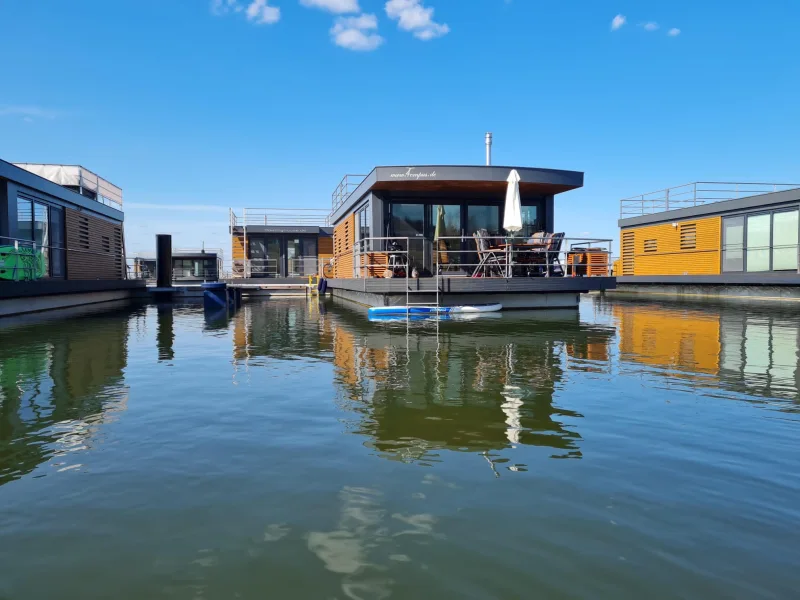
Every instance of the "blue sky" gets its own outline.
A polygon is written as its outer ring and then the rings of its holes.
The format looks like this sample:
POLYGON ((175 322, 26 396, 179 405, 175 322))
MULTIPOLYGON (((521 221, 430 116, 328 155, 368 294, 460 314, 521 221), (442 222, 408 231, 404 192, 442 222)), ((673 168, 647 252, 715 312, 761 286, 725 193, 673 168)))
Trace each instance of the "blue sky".
POLYGON ((377 164, 482 164, 484 131, 494 131, 494 164, 573 169, 586 172, 586 187, 558 198, 556 226, 570 235, 617 237, 618 198, 696 180, 800 182, 800 48, 800 3, 795 0, 736 1, 529 0, 0 0, 0 157, 9 161, 80 163, 124 188, 128 252, 153 249, 155 232, 174 232, 176 246, 222 246, 228 252, 227 207, 260 206, 328 207, 332 190, 344 173, 366 172, 377 164))

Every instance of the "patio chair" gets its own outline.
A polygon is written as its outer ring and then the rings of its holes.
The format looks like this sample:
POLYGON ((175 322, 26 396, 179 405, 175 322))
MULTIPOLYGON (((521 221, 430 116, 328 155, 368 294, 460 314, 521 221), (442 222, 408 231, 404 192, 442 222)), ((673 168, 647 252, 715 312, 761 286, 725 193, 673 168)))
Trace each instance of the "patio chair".
POLYGON ((564 241, 565 233, 561 232, 548 235, 547 260, 547 271, 545 276, 555 276, 564 277, 564 269, 560 259, 560 254, 564 241))
POLYGON ((481 229, 473 234, 475 241, 479 262, 472 275, 473 278, 480 277, 503 276, 504 266, 494 251, 490 249, 489 241, 490 237, 487 229, 481 229))
POLYGON ((531 243, 542 244, 544 247, 538 247, 529 252, 525 253, 527 255, 524 262, 528 265, 528 276, 535 277, 564 276, 564 271, 561 261, 560 256, 565 234, 563 233, 554 233, 550 234, 542 232, 533 236, 538 238, 535 243, 531 238, 531 243))

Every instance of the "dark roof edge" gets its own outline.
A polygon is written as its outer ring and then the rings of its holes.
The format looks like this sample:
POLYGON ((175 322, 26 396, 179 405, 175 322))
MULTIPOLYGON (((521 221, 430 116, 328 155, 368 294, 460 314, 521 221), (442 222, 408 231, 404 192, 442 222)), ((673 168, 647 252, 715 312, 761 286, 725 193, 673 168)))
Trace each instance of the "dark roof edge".
MULTIPOLYGON (((481 171, 492 170, 509 171, 516 168, 522 176, 522 183, 547 183, 545 182, 526 182, 523 174, 535 172, 550 174, 567 178, 574 178, 571 189, 576 189, 583 186, 585 173, 581 171, 576 171, 535 167, 509 166, 495 165, 414 165, 398 165, 394 166, 375 166, 357 187, 331 215, 331 223, 336 223, 344 216, 350 213, 355 206, 361 202, 379 180, 378 174, 381 169, 406 169, 411 168, 419 170, 434 169, 457 169, 481 171)), ((479 181, 476 179, 464 178, 463 181, 479 181)), ((445 178, 443 180, 453 180, 445 178)))
POLYGON ((125 220, 123 211, 107 206, 98 201, 87 198, 75 192, 12 164, 0 158, 0 177, 29 188, 36 190, 83 209, 100 214, 121 222, 125 220))
POLYGON ((763 207, 767 208, 800 201, 800 187, 788 190, 755 195, 737 199, 714 202, 698 206, 627 218, 618 220, 618 227, 624 228, 682 220, 698 217, 715 215, 763 207))

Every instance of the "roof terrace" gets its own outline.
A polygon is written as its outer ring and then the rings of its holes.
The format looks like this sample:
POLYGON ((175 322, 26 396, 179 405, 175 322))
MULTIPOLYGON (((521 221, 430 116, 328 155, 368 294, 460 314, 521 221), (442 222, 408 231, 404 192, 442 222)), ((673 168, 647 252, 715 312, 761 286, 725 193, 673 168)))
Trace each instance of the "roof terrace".
POLYGON ((756 183, 714 182, 693 182, 627 198, 620 200, 620 218, 622 219, 647 215, 678 209, 694 207, 717 202, 737 199, 751 196, 800 188, 800 184, 756 183))

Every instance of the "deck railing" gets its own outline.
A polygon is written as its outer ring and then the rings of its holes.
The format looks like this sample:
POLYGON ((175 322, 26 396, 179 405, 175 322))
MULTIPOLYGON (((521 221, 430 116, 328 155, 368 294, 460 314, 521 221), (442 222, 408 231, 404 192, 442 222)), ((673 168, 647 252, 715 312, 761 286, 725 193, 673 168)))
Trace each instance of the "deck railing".
POLYGON ((695 182, 643 194, 620 200, 620 218, 627 218, 651 214, 683 208, 693 207, 710 203, 787 190, 796 188, 800 188, 800 184, 755 183, 715 182, 695 182))
MULTIPOLYGON (((233 260, 230 267, 230 271, 233 278, 242 278, 281 277, 281 264, 284 259, 245 259, 243 260, 233 260)), ((319 271, 319 261, 317 256, 301 256, 299 257, 286 259, 287 266, 286 277, 292 278, 296 277, 300 278, 317 275, 319 271)))
POLYGON ((364 239, 356 242, 351 251, 335 257, 334 261, 352 264, 353 274, 337 271, 337 277, 374 278, 397 277, 467 277, 471 278, 486 277, 516 278, 523 277, 577 277, 610 276, 612 268, 612 239, 567 238, 560 234, 551 234, 537 239, 512 238, 505 236, 445 236, 433 239, 388 237, 364 239))

